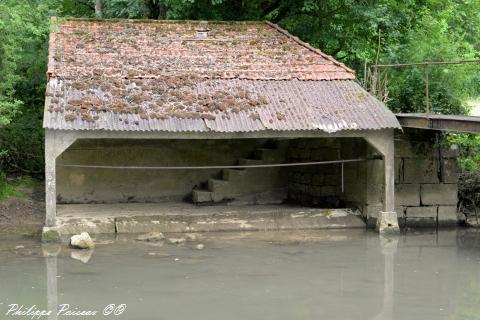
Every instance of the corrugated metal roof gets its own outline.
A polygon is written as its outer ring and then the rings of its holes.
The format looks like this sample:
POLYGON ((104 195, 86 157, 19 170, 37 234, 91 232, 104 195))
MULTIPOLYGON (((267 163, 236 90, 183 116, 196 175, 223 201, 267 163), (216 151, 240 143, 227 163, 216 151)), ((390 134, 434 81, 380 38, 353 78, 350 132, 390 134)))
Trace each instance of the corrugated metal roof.
POLYGON ((208 23, 208 37, 196 37, 196 30, 206 25, 198 22, 107 20, 65 20, 58 23, 51 34, 49 44, 48 82, 46 96, 44 127, 49 129, 80 130, 197 132, 253 132, 265 130, 283 131, 300 130, 320 130, 328 132, 390 128, 400 128, 396 118, 387 108, 355 82, 354 72, 331 57, 312 47, 275 25, 261 22, 208 23))
MULTIPOLYGON (((110 111, 90 111, 94 116, 98 116, 98 120, 91 122, 78 118, 73 121, 65 121, 65 113, 62 108, 57 112, 45 112, 44 127, 51 129, 74 130, 144 131, 193 132, 252 132, 266 130, 284 131, 299 130, 321 130, 327 132, 335 132, 345 130, 366 130, 388 128, 400 128, 398 121, 392 112, 382 103, 373 97, 354 81, 302 81, 298 80, 280 81, 266 81, 235 79, 218 79, 200 83, 195 87, 198 93, 204 93, 208 90, 229 90, 233 87, 240 87, 265 96, 269 104, 257 107, 253 110, 235 112, 231 111, 224 112, 227 117, 217 115, 213 120, 204 118, 198 119, 171 117, 164 119, 142 118, 140 114, 131 113, 127 114, 120 114, 110 111), (252 112, 258 113, 258 117, 252 117, 252 112)), ((46 99, 51 100, 52 96, 46 99)))

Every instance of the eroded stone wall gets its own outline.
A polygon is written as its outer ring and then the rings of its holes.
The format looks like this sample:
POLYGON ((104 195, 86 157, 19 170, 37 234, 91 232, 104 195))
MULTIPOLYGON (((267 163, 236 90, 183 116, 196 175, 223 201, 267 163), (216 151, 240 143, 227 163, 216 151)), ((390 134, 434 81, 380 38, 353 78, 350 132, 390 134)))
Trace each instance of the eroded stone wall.
POLYGON ((220 169, 186 170, 161 170, 86 168, 64 167, 65 164, 120 166, 200 166, 223 165, 237 165, 238 159, 248 157, 260 146, 264 145, 267 141, 260 139, 238 139, 236 140, 99 140, 90 140, 78 141, 62 154, 57 161, 57 196, 59 203, 101 203, 130 202, 153 202, 189 200, 193 188, 205 182, 222 174, 220 169))
POLYGON ((438 225, 455 225, 458 220, 457 212, 458 170, 456 157, 458 156, 456 149, 445 144, 440 133, 434 131, 418 130, 406 130, 405 133, 397 133, 395 137, 395 164, 396 210, 399 218, 403 218, 407 225, 433 225, 438 221, 438 225))

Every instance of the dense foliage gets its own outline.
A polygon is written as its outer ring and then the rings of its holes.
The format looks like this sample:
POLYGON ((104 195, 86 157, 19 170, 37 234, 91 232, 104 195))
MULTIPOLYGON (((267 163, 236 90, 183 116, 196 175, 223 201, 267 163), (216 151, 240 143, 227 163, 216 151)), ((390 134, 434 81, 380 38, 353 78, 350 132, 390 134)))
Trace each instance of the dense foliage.
MULTIPOLYGON (((451 61, 477 58, 480 50, 480 1, 474 0, 238 0, 102 0, 102 13, 105 18, 119 17, 124 18, 228 20, 271 20, 356 70, 358 78, 368 86, 369 66, 375 63, 393 63, 441 60, 451 61)), ((48 31, 48 16, 56 16, 95 17, 95 0, 0 0, 0 171, 41 173, 43 165, 41 123, 44 93, 48 31)), ((430 70, 430 100, 433 111, 447 113, 467 113, 466 98, 477 96, 480 90, 480 71, 477 64, 451 66, 432 66, 430 70)), ((425 98, 424 93, 424 70, 420 66, 398 69, 388 69, 378 77, 387 84, 384 98, 394 111, 423 111, 425 98)))

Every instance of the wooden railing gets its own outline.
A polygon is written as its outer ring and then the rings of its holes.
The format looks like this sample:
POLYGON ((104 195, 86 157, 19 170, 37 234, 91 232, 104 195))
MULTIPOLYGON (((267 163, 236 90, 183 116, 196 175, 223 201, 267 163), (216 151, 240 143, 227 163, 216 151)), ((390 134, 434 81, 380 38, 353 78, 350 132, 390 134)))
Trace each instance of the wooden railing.
POLYGON ((419 67, 424 67, 425 98, 425 113, 430 113, 429 81, 429 72, 430 66, 437 65, 458 65, 472 63, 480 63, 480 60, 462 60, 460 61, 429 61, 413 63, 395 64, 375 64, 370 67, 369 73, 365 72, 364 86, 370 81, 370 92, 382 101, 384 102, 388 102, 388 79, 385 71, 389 68, 419 67))

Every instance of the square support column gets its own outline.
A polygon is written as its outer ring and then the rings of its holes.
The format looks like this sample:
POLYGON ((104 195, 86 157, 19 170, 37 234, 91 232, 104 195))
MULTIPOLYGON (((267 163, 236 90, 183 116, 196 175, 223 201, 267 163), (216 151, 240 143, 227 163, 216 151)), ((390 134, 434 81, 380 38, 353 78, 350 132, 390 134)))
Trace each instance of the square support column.
POLYGON ((76 139, 73 133, 65 132, 59 132, 47 129, 45 132, 45 190, 46 214, 45 227, 56 227, 56 160, 76 139))
POLYGON ((384 130, 373 132, 365 137, 365 138, 376 150, 382 154, 384 165, 384 186, 383 209, 378 215, 377 219, 376 230, 381 233, 399 232, 398 218, 395 209, 395 205, 394 192, 395 188, 394 165, 394 140, 393 129, 388 130, 384 130))

